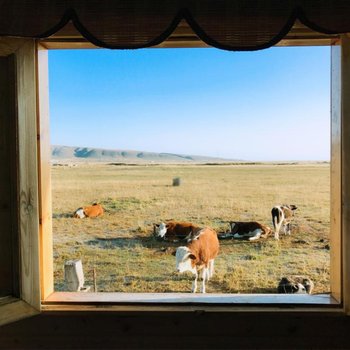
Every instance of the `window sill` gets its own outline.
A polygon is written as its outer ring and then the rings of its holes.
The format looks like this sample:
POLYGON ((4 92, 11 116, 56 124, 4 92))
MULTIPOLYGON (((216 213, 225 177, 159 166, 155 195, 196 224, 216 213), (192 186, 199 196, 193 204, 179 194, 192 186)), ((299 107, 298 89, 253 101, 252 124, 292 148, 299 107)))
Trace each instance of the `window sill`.
POLYGON ((250 311, 262 310, 281 311, 342 311, 341 305, 329 294, 310 295, 296 294, 292 295, 280 294, 203 294, 181 293, 86 293, 64 292, 55 292, 42 302, 42 311, 49 311, 97 310, 136 311, 194 311, 198 310, 211 311, 241 311, 245 310, 250 311))
POLYGON ((9 296, 9 297, 0 298, 1 311, 0 316, 0 326, 13 322, 17 321, 21 319, 39 314, 39 311, 35 309, 28 304, 24 301, 14 297, 9 296))

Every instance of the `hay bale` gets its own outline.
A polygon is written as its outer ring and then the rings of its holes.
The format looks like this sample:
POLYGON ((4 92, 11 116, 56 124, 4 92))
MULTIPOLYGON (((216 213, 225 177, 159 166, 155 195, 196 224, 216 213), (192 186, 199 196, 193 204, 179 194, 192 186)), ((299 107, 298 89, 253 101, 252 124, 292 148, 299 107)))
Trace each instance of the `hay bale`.
POLYGON ((181 184, 181 178, 180 177, 176 177, 174 178, 173 179, 173 186, 180 186, 181 184))

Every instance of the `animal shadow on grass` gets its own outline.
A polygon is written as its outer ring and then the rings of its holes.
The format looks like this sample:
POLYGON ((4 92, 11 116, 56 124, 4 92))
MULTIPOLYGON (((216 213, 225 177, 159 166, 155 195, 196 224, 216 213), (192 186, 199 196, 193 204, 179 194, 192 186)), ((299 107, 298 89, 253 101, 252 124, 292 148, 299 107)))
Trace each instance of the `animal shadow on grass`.
POLYGON ((70 218, 74 217, 72 212, 64 212, 62 213, 53 213, 52 216, 53 219, 70 218))
MULTIPOLYGON (((126 282, 130 282, 133 280, 137 281, 152 282, 167 282, 169 281, 169 277, 168 275, 160 276, 137 276, 129 275, 124 277, 124 280, 128 281, 126 282)), ((192 279, 190 277, 182 276, 178 278, 177 278, 173 276, 172 280, 179 281, 192 281, 192 279)))
POLYGON ((130 247, 128 248, 132 248, 138 246, 148 247, 152 247, 152 241, 149 237, 139 236, 136 235, 132 237, 114 238, 97 238, 90 240, 86 241, 85 243, 90 246, 94 246, 102 249, 125 248, 130 247))
POLYGON ((277 292, 277 286, 265 287, 258 287, 258 286, 250 288, 236 288, 238 289, 232 288, 227 288, 224 283, 213 280, 211 283, 214 287, 214 284, 220 291, 221 289, 221 293, 238 294, 276 294, 277 292))
POLYGON ((245 290, 240 290, 239 293, 244 294, 273 294, 277 293, 277 287, 272 287, 266 288, 260 287, 256 287, 251 289, 245 290))
POLYGON ((66 284, 63 282, 55 282, 54 285, 54 290, 57 291, 65 291, 66 289, 66 284))

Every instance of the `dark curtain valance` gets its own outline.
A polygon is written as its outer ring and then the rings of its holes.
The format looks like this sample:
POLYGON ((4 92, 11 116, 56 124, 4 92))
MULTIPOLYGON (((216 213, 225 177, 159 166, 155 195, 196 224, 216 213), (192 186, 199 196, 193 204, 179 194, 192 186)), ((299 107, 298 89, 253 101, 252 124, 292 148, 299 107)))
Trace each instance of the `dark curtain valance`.
POLYGON ((253 50, 265 48, 274 45, 286 35, 297 18, 311 29, 328 34, 332 34, 350 32, 350 0, 85 0, 29 0, 25 1, 7 0, 0 0, 0 35, 39 38, 49 37, 65 25, 68 21, 72 21, 82 35, 96 45, 108 48, 127 49, 149 47, 160 43, 166 39, 176 27, 181 19, 185 19, 197 35, 209 45, 228 50, 253 50))

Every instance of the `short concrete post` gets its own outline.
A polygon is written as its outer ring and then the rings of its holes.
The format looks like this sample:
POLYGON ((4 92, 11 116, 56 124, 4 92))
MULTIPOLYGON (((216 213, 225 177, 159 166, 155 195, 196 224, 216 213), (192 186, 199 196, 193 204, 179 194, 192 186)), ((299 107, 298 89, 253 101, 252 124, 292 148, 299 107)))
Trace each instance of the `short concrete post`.
POLYGON ((83 269, 81 260, 68 260, 70 261, 66 261, 64 266, 65 272, 65 281, 68 291, 76 292, 82 290, 85 282, 84 279, 83 269))
POLYGON ((181 184, 181 178, 179 177, 175 177, 177 178, 173 178, 173 186, 180 186, 181 184))

